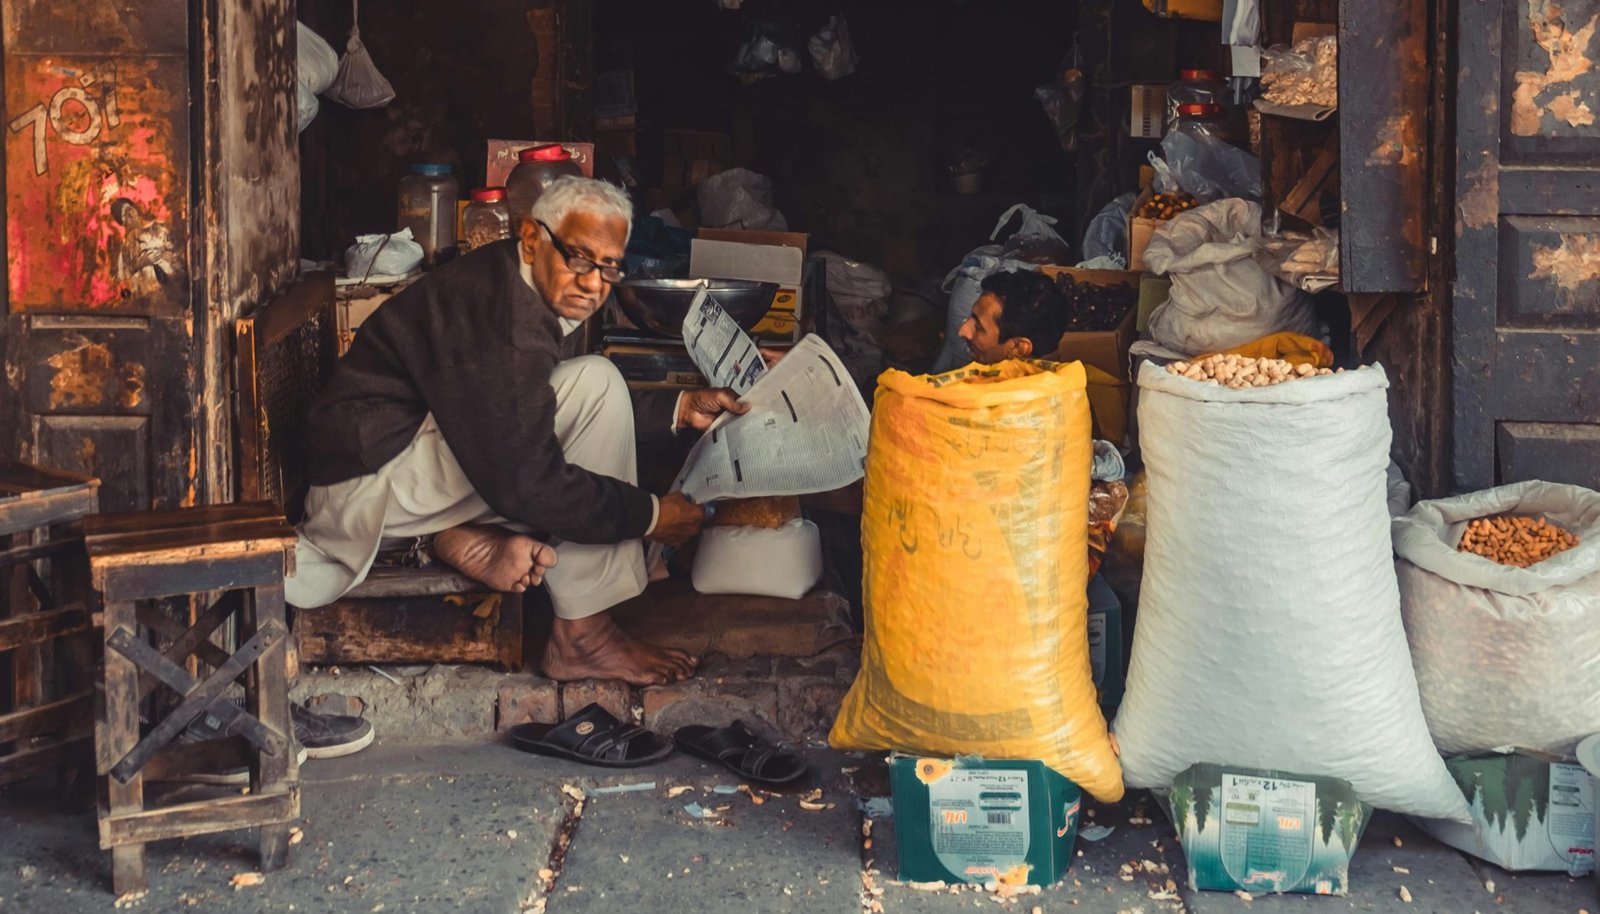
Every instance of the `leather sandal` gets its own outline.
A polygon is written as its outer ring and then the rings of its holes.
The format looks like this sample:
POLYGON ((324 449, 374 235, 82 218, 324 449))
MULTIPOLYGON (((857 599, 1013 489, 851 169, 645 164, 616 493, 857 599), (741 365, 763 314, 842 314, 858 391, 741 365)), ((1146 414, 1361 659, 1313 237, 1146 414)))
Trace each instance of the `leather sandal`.
POLYGON ((522 751, 569 760, 604 768, 631 768, 652 764, 673 755, 674 746, 650 731, 618 720, 597 704, 592 703, 558 724, 527 723, 512 727, 509 731, 510 745, 522 751))
POLYGON ((779 787, 792 784, 807 774, 809 769, 803 760, 793 753, 780 750, 768 741, 749 730, 741 721, 736 720, 728 726, 717 728, 701 725, 686 726, 674 732, 673 741, 686 754, 722 765, 742 778, 768 786, 779 787))

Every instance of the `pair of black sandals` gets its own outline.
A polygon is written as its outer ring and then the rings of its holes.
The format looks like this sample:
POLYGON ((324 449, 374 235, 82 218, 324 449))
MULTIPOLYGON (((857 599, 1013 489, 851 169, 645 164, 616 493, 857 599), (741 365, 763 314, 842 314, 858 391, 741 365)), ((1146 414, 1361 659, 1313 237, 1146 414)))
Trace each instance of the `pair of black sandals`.
POLYGON ((509 730, 510 744, 519 750, 605 768, 635 768, 660 762, 678 751, 722 766, 743 778, 772 788, 793 785, 808 773, 808 766, 795 754, 780 749, 736 720, 725 728, 696 725, 679 728, 668 741, 650 730, 620 721, 597 704, 590 704, 559 724, 528 723, 515 726, 509 730))

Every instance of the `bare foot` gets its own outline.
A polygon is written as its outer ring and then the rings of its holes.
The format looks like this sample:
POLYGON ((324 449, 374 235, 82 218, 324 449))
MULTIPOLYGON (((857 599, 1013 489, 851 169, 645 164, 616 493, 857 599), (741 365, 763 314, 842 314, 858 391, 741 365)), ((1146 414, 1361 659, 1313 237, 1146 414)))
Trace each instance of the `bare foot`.
POLYGON ((477 525, 465 525, 441 532, 435 536, 433 544, 437 557, 465 575, 497 591, 520 593, 541 582, 545 571, 557 563, 555 549, 528 536, 512 533, 497 527, 477 525))
POLYGON ((607 611, 581 619, 571 620, 556 617, 550 639, 543 656, 542 667, 546 676, 557 681, 592 679, 622 680, 635 685, 659 685, 690 678, 698 663, 697 659, 679 650, 655 647, 632 639, 615 624, 607 611))

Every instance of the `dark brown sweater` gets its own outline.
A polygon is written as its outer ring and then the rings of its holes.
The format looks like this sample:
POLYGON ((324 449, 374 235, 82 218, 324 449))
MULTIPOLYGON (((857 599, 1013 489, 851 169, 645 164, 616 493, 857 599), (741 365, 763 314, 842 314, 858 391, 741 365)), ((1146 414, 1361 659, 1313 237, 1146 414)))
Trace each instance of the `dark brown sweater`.
MULTIPOLYGON (((549 380, 554 366, 569 355, 557 316, 521 277, 516 240, 489 245, 434 271, 384 303, 365 322, 310 412, 308 428, 309 473, 312 484, 329 485, 376 471, 406 448, 430 411, 472 485, 493 511, 508 519, 568 542, 606 544, 642 537, 653 520, 652 496, 635 486, 567 463, 554 432, 555 396, 549 380)), ((647 435, 669 426, 671 403, 659 396, 646 402, 639 431, 647 435)))

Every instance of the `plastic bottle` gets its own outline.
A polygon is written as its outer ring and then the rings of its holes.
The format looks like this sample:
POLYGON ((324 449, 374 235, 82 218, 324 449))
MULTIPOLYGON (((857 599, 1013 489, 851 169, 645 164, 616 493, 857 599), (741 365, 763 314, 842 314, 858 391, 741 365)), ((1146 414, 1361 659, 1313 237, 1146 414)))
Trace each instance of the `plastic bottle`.
POLYGON ((399 186, 399 229, 409 228, 424 252, 424 269, 429 269, 452 258, 457 253, 456 222, 458 201, 461 195, 461 189, 448 164, 432 163, 418 163, 410 166, 409 173, 401 179, 399 186))
POLYGON ((582 177, 582 170, 561 144, 546 144, 522 150, 519 154, 519 164, 513 168, 506 181, 507 204, 511 215, 511 227, 515 236, 520 237, 522 221, 528 217, 532 207, 544 190, 558 178, 569 175, 582 177))
POLYGON ((464 237, 462 241, 463 253, 512 237, 510 213, 506 203, 506 192, 504 187, 490 187, 471 190, 471 202, 466 206, 463 216, 464 237))
POLYGON ((1166 96, 1166 127, 1169 131, 1177 124, 1180 106, 1188 104, 1211 104, 1221 106, 1227 102, 1227 88, 1221 77, 1213 71, 1193 69, 1180 70, 1180 80, 1169 86, 1166 96))

